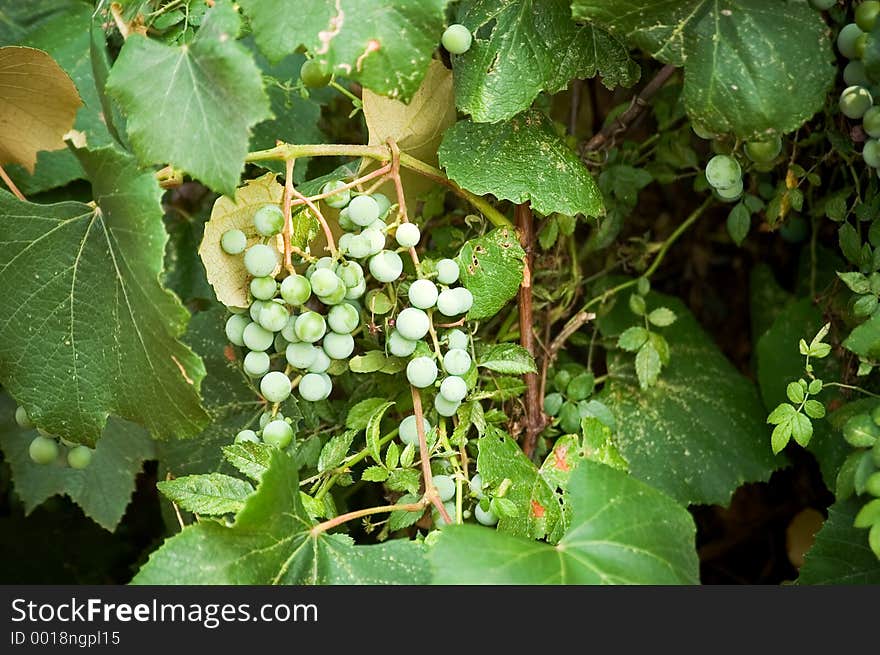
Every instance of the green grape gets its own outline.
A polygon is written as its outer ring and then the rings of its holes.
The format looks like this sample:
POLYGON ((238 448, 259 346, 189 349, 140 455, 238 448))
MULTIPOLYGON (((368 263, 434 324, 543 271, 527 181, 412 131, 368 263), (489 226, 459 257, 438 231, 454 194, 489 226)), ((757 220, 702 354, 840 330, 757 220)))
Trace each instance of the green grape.
POLYGON ((347 288, 352 288, 357 286, 360 282, 364 280, 364 273, 363 269, 359 263, 352 261, 343 261, 338 264, 335 270, 336 275, 341 279, 347 288))
POLYGON ((291 381, 283 372, 277 371, 270 371, 260 380, 260 391, 263 397, 268 401, 274 403, 282 402, 290 396, 291 390, 291 381))
POLYGON ((564 402, 564 398, 561 393, 554 392, 545 396, 543 404, 544 410, 549 416, 554 417, 558 414, 564 402))
POLYGON ((284 224, 284 213, 278 205, 268 204, 260 207, 254 214, 253 219, 254 225, 258 233, 263 236, 268 237, 274 236, 282 231, 284 224))
POLYGON ((456 261, 452 259, 446 258, 438 261, 436 265, 437 275, 437 279, 441 284, 450 285, 458 281, 460 274, 460 270, 456 261))
POLYGON ((479 523, 485 526, 490 527, 495 526, 498 522, 499 519, 496 514, 491 511, 491 509, 487 510, 482 509, 479 503, 474 507, 474 516, 479 523))
POLYGON ((865 71, 863 62, 856 60, 852 60, 844 67, 843 77, 847 86, 860 86, 869 87, 871 83, 865 71))
MULTIPOLYGON (((341 209, 348 205, 351 198, 351 190, 346 188, 325 198, 325 203, 329 206, 337 209, 341 209)), ((324 184, 321 190, 321 195, 330 193, 345 186, 345 182, 339 180, 334 181, 330 181, 324 184)))
POLYGON ((868 35, 864 33, 858 36, 855 41, 853 47, 857 59, 862 59, 864 55, 867 45, 867 41, 868 35))
POLYGON ((355 240, 357 235, 346 232, 340 236, 337 242, 337 246, 340 253, 344 256, 351 256, 351 245, 353 240, 355 240))
POLYGON ((267 373, 270 367, 270 359, 267 353, 263 351, 252 351, 247 353, 243 362, 243 366, 245 373, 251 377, 260 377, 267 373))
POLYGON ((360 325, 360 313, 356 308, 346 302, 335 306, 330 309, 328 313, 327 320, 329 326, 332 331, 341 334, 349 334, 355 331, 360 325))
POLYGON ((403 262, 399 255, 395 252, 384 250, 374 255, 369 262, 369 269, 372 276, 378 281, 382 283, 390 283, 395 281, 401 274, 403 270, 403 262))
POLYGON ((373 193, 372 196, 376 202, 379 208, 379 217, 384 218, 387 214, 392 204, 388 197, 381 193, 373 193))
POLYGON ((259 443, 260 439, 254 431, 249 429, 244 429, 237 433, 234 439, 234 443, 239 444, 245 442, 259 443))
POLYGON ((474 300, 472 292, 468 289, 464 287, 459 287, 452 290, 458 303, 459 310, 458 313, 467 313, 472 308, 474 300))
POLYGON ((467 351, 462 349, 451 349, 444 355, 443 362, 444 370, 451 375, 462 376, 468 372, 472 363, 471 358, 467 351))
POLYGON ((565 402, 562 406, 559 413, 559 423, 561 428, 565 433, 572 434, 576 434, 580 432, 580 423, 581 419, 577 405, 571 402, 565 402))
POLYGON ((280 289, 281 296, 287 304, 297 306, 301 306, 307 302, 311 294, 311 285, 309 281, 306 277, 296 274, 291 274, 282 281, 280 289))
POLYGON ((271 332, 279 332, 285 327, 290 316, 288 310, 282 305, 276 302, 267 302, 263 307, 259 315, 259 323, 262 327, 271 332))
POLYGON ((467 385, 461 377, 455 376, 448 376, 442 381, 439 393, 448 401, 454 403, 460 402, 467 396, 467 385))
POLYGON ((72 448, 67 455, 67 461, 70 467, 74 469, 81 470, 88 467, 92 459, 93 450, 85 446, 80 445, 72 448))
POLYGON ((386 243, 386 237, 381 231, 367 227, 360 235, 361 239, 369 245, 369 255, 376 255, 383 251, 386 243))
POLYGON ((403 310, 398 314, 395 324, 398 332, 405 338, 414 341, 422 339, 428 332, 430 328, 430 320, 427 314, 421 309, 409 307, 403 310))
POLYGON ((366 291, 366 280, 361 280, 357 285, 348 289, 345 295, 346 300, 354 301, 362 297, 366 291))
POLYGON ((288 343, 295 343, 300 341, 299 337, 296 335, 295 328, 296 315, 291 314, 288 319, 287 322, 280 332, 280 336, 288 343))
POLYGON ((439 394, 435 398, 434 403, 434 407, 438 414, 439 415, 445 417, 451 417, 455 415, 461 405, 461 401, 451 401, 439 394))
POLYGON ((388 230, 388 225, 381 219, 377 219, 364 229, 374 230, 379 232, 384 235, 388 230))
POLYGON ((441 43, 444 48, 452 54, 459 55, 463 54, 470 49, 472 42, 472 36, 468 28, 460 24, 453 24, 446 28, 441 38, 441 43))
POLYGON ((322 345, 325 353, 332 359, 343 360, 351 356, 354 350, 354 340, 350 334, 342 334, 331 332, 325 335, 322 345))
POLYGON ((873 0, 867 0, 856 7, 854 15, 856 23, 861 30, 865 32, 871 32, 875 26, 880 8, 880 2, 873 0))
POLYGON ((876 405, 870 413, 872 420, 880 427, 880 405, 876 405))
POLYGON ((868 477, 868 478, 865 482, 865 490, 870 494, 877 497, 880 497, 880 471, 876 471, 868 477))
POLYGON ((31 441, 28 451, 30 457, 33 462, 43 465, 51 463, 55 461, 59 453, 59 449, 57 441, 52 438, 38 435, 31 441))
POLYGON ((413 386, 419 388, 426 388, 434 384, 438 375, 438 369, 436 363, 432 358, 425 356, 414 357, 407 365, 406 374, 409 383, 413 386))
POLYGON ((285 356, 289 364, 297 369, 306 370, 317 360, 318 348, 310 343, 300 342, 298 343, 292 343, 288 345, 285 352, 285 356))
POLYGON ((469 488, 472 494, 479 499, 483 498, 483 483, 481 474, 475 473, 471 478, 469 482, 469 488))
POLYGON ((837 45, 839 51, 846 59, 857 59, 856 52, 855 42, 863 33, 861 29, 855 23, 851 23, 844 26, 838 34, 837 45))
POLYGON ((319 295, 318 297, 321 302, 329 307, 343 303, 346 297, 348 290, 343 283, 340 282, 335 290, 330 295, 319 295))
POLYGON ((266 301, 256 299, 251 303, 249 311, 249 315, 252 321, 258 322, 260 313, 266 301))
MULTIPOLYGON (((279 332, 275 337, 273 346, 276 353, 283 353, 286 349, 288 342, 284 337, 282 333, 279 332)), ((283 327, 282 332, 287 326, 286 324, 284 329, 283 327)), ((288 321, 289 324, 289 318, 288 321)))
POLYGON ((379 218, 379 205, 370 195, 360 195, 351 199, 348 208, 349 218, 357 225, 364 227, 369 225, 379 218))
POLYGON ((249 274, 255 277, 260 277, 269 276, 275 269, 279 261, 278 251, 265 244, 255 244, 246 250, 244 257, 244 264, 249 274))
POLYGON ((392 355, 398 357, 408 357, 414 352, 417 346, 417 341, 411 340, 404 337, 400 334, 398 330, 393 329, 387 340, 388 352, 392 355))
POLYGON ((305 276, 310 280, 315 271, 325 269, 334 270, 336 265, 335 261, 329 256, 319 258, 316 262, 309 265, 306 271, 305 276))
POLYGON ((270 421, 276 418, 285 418, 279 413, 274 416, 272 415, 271 411, 265 411, 260 415, 259 422, 260 429, 264 428, 270 421))
POLYGON ((421 309, 428 309, 432 307, 436 304, 438 297, 438 291, 436 286, 432 281, 425 279, 420 279, 413 282, 410 286, 408 292, 408 297, 411 304, 415 307, 421 309))
POLYGON ((275 279, 269 275, 265 277, 256 277, 251 280, 250 287, 251 295, 255 298, 263 300, 268 300, 274 297, 277 290, 277 283, 275 279))
POLYGON ((297 317, 295 325, 295 331, 300 340, 305 342, 312 343, 316 342, 322 338, 326 331, 326 324, 323 316, 313 311, 307 311, 297 317))
POLYGON ((250 323, 245 328, 243 334, 243 345, 253 351, 264 351, 273 345, 274 339, 273 333, 267 330, 258 323, 250 323))
POLYGON ((329 394, 327 390, 327 382, 320 374, 314 373, 307 373, 300 382, 299 387, 299 393, 303 399, 311 402, 315 402, 326 398, 329 394))
POLYGON ((771 162, 780 154, 782 147, 782 140, 780 136, 776 135, 768 140, 746 142, 744 149, 746 154, 752 161, 762 163, 771 162))
POLYGON ((307 368, 308 372, 318 374, 325 373, 330 368, 332 361, 323 348, 317 348, 315 359, 312 364, 307 368))
POLYGON ((456 484, 452 477, 443 474, 439 475, 433 476, 433 482, 437 490, 440 500, 445 503, 455 497, 456 493, 456 484))
POLYGON ((351 220, 347 206, 339 211, 337 220, 341 228, 345 231, 348 236, 353 236, 349 233, 357 231, 358 226, 351 220))
POLYGON ((414 247, 420 242, 420 230, 418 226, 409 222, 400 224, 395 233, 395 239, 400 246, 406 248, 414 247))
POLYGON ((33 427, 33 423, 30 419, 26 410, 23 406, 17 406, 15 412, 14 417, 15 421, 21 428, 28 429, 33 427))
POLYGON ((264 427, 262 433, 262 438, 265 443, 271 446, 281 449, 287 448, 292 442, 293 438, 293 430, 290 424, 283 420, 273 420, 264 427))
MULTIPOLYGON (((417 431, 416 417, 413 414, 404 418, 401 422, 399 428, 399 435, 403 443, 409 445, 413 445, 418 449, 419 441, 417 431)), ((430 423, 423 416, 423 427, 426 438, 432 427, 430 423)))
POLYGON ((880 142, 876 139, 872 139, 867 141, 864 145, 862 153, 863 158, 866 164, 874 168, 880 167, 880 142))
POLYGON ((880 436, 880 427, 874 421, 869 414, 857 414, 849 419, 844 425, 842 431, 844 439, 851 445, 855 447, 869 447, 874 445, 880 436))
POLYGON ((345 286, 342 281, 332 270, 326 269, 318 269, 312 275, 310 281, 313 293, 319 296, 327 296, 335 292, 340 285, 345 286))
POLYGON ((875 467, 880 468, 880 440, 878 440, 873 447, 871 451, 871 455, 873 463, 875 467))
POLYGON ((246 327, 250 322, 247 316, 241 314, 237 314, 229 317, 225 325, 225 333, 228 340, 236 346, 244 346, 243 334, 246 327))
POLYGON ((325 384, 325 388, 324 393, 321 399, 323 400, 328 398, 331 394, 333 389, 333 385, 332 380, 327 373, 321 373, 320 375, 325 384))
POLYGON ((348 252, 351 257, 355 259, 363 259, 371 255, 371 245, 369 237, 365 237, 359 234, 360 235, 355 235, 348 241, 348 252))
POLYGON ((738 199, 742 195, 743 189, 743 182, 740 178, 737 183, 729 187, 723 188, 716 188, 715 191, 718 197, 725 201, 733 201, 738 199))
POLYGON ((436 303, 437 308, 442 315, 451 317, 459 314, 460 302, 461 299, 456 295, 455 289, 444 289, 439 294, 436 303))
POLYGON ((841 112, 849 118, 854 119, 861 118, 873 104, 873 98, 870 92, 866 88, 858 86, 849 86, 842 93, 839 100, 839 107, 841 112))
POLYGON ((448 347, 452 349, 462 349, 466 350, 469 346, 469 339, 466 333, 458 329, 452 329, 447 334, 447 339, 448 347))
POLYGON ((876 138, 880 138, 880 106, 873 106, 865 112, 862 118, 862 125, 865 132, 870 136, 876 138))
POLYGON ((741 179, 742 173, 739 163, 734 159, 727 155, 719 154, 711 158, 707 164, 705 170, 705 176, 710 185, 715 188, 728 188, 734 186, 741 179))
MULTIPOLYGON (((452 523, 455 523, 456 511, 455 502, 445 502, 443 504, 447 514, 448 514, 452 523)), ((433 510, 432 516, 435 526, 439 528, 448 524, 448 523, 437 510, 433 510)))
POLYGON ((304 86, 308 88, 319 88, 327 86, 330 82, 332 78, 332 74, 328 69, 326 62, 314 59, 311 59, 304 62, 300 69, 300 78, 304 86))
POLYGON ((236 229, 232 229, 224 232, 221 238, 221 247, 226 254, 235 255, 240 254, 246 249, 247 239, 243 231, 236 229))

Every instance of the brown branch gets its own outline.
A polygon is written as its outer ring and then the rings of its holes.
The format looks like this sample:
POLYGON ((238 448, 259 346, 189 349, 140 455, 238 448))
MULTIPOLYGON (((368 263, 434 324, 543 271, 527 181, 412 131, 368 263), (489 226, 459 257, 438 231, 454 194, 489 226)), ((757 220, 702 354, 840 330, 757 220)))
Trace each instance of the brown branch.
POLYGON ((648 106, 650 100, 668 80, 676 70, 674 66, 667 64, 661 69, 641 91, 633 97, 628 108, 603 128, 581 147, 580 152, 582 157, 588 153, 613 147, 618 137, 625 133, 633 123, 643 112, 648 106))
POLYGON ((374 507, 353 511, 333 518, 313 526, 310 530, 311 537, 315 537, 326 531, 351 520, 379 513, 398 511, 418 511, 425 508, 425 501, 414 503, 374 507))
POLYGON ((4 168, 0 165, 0 177, 9 189, 19 200, 23 201, 27 201, 26 197, 22 193, 8 175, 4 168))
MULTIPOLYGON (((387 175, 391 170, 391 164, 389 163, 367 174, 341 186, 324 193, 321 193, 308 197, 307 200, 315 201, 324 199, 337 194, 347 189, 351 189, 375 178, 387 175)), ((306 204, 306 199, 297 199, 292 202, 292 206, 306 204)), ((384 180, 380 180, 378 184, 384 183, 384 180)))
POLYGON ((292 263, 292 246, 291 242, 292 234, 292 222, 291 205, 294 188, 293 187, 293 177, 295 158, 290 158, 285 161, 285 181, 282 202, 282 208, 284 219, 283 237, 284 253, 284 264, 287 271, 292 273, 294 271, 292 263))
POLYGON ((430 455, 428 451, 427 442, 424 427, 424 417, 419 390, 413 386, 411 386, 414 413, 416 421, 416 426, 420 450, 420 457, 425 487, 425 495, 435 507, 447 524, 451 524, 452 520, 443 504, 440 500, 438 492, 434 484, 430 466, 430 455))

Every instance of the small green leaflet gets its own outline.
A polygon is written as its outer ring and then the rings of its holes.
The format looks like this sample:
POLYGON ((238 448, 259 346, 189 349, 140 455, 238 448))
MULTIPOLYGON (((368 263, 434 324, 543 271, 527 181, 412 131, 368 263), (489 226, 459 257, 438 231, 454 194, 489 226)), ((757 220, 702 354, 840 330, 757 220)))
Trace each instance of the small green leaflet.
POLYGON ((19 201, 5 191, 0 193, 0 278, 9 310, 0 325, 0 378, 11 394, 25 406, 34 423, 49 432, 80 443, 95 444, 110 413, 142 424, 154 435, 165 438, 183 438, 195 435, 208 420, 199 400, 199 385, 205 373, 201 360, 177 339, 183 332, 190 315, 177 299, 159 285, 166 238, 159 201, 161 193, 153 173, 140 171, 133 159, 110 146, 93 151, 75 151, 90 180, 97 207, 76 202, 42 205, 19 201))
POLYGON ((324 446, 320 454, 317 467, 319 473, 338 467, 343 462, 354 439, 357 434, 356 430, 346 430, 346 431, 331 438, 324 446))
POLYGON ((253 492, 253 487, 247 482, 234 477, 218 473, 208 473, 181 477, 156 483, 159 491, 183 509, 197 514, 218 515, 237 512, 243 508, 245 499, 253 492))
POLYGON ((586 79, 601 73, 604 85, 611 89, 620 86, 631 86, 639 77, 639 68, 630 57, 625 46, 604 30, 588 25, 576 25, 571 19, 570 0, 467 0, 459 4, 457 20, 476 35, 470 48, 464 55, 452 56, 457 106, 478 122, 495 122, 508 119, 528 108, 542 91, 551 94, 565 89, 572 79, 586 79))
POLYGON ((222 450, 225 458, 234 468, 251 479, 258 482, 269 467, 274 448, 266 444, 249 442, 223 446, 222 450))
POLYGON ((231 528, 211 520, 189 525, 154 552, 132 582, 136 584, 176 585, 189 584, 425 584, 429 581, 429 573, 422 546, 405 540, 393 540, 379 545, 357 546, 346 535, 311 534, 312 523, 301 503, 296 465, 288 455, 276 450, 256 492, 248 498, 231 528))
POLYGON ((373 458, 377 462, 381 462, 381 446, 380 442, 381 436, 381 422, 385 413, 395 402, 389 401, 375 408, 374 412, 371 416, 365 429, 365 436, 367 445, 373 458))
POLYGON ((843 346, 860 357, 866 359, 875 360, 880 358, 880 314, 875 313, 866 321, 855 327, 844 341, 843 346))
POLYGON ((359 402, 350 408, 346 416, 346 427, 349 429, 358 430, 365 429, 370 422, 372 416, 382 408, 383 413, 387 402, 384 398, 374 397, 370 397, 359 402))
POLYGON ((698 584, 698 562, 694 546, 695 528, 690 514, 670 498, 621 472, 591 461, 582 461, 570 476, 569 489, 571 524, 558 544, 554 546, 472 525, 455 525, 444 528, 429 555, 434 571, 434 583, 443 584, 698 584))
POLYGON ((515 296, 522 282, 525 257, 525 252, 520 245, 516 234, 512 228, 500 227, 483 236, 470 240, 464 244, 456 259, 459 265, 462 285, 469 289, 474 297, 474 303, 468 314, 468 318, 476 320, 493 316, 511 299, 515 296))
POLYGON ((246 49, 235 40, 239 27, 239 18, 229 3, 224 1, 209 9, 204 23, 191 43, 178 47, 166 45, 135 33, 126 40, 112 69, 107 84, 107 92, 116 99, 128 117, 127 128, 131 144, 143 165, 167 163, 184 170, 214 189, 227 195, 233 194, 242 170, 252 127, 271 116, 269 100, 263 88, 261 73, 246 49))
POLYGON ((839 501, 830 507, 828 519, 817 535, 814 545, 806 555, 805 561, 797 583, 807 585, 880 584, 880 561, 871 550, 868 544, 868 530, 853 527, 853 521, 863 502, 861 498, 851 498, 844 501, 839 501))
POLYGON ((550 119, 537 110, 529 110, 507 121, 494 124, 476 123, 466 120, 460 121, 447 130, 438 152, 441 165, 449 177, 462 187, 478 195, 492 194, 496 197, 518 203, 530 201, 533 209, 545 216, 556 212, 571 216, 578 214, 597 216, 603 212, 602 196, 595 181, 577 156, 556 133, 550 119))
POLYGON ((419 86, 443 31, 445 10, 448 0, 314 0, 292 8, 288 0, 241 0, 240 4, 249 18, 258 45, 270 60, 277 61, 301 45, 338 75, 358 82, 377 93, 406 101, 410 99, 419 86))
POLYGON ((508 343, 502 343, 489 346, 478 355, 477 366, 508 375, 518 375, 537 372, 534 360, 527 350, 518 344, 508 343))

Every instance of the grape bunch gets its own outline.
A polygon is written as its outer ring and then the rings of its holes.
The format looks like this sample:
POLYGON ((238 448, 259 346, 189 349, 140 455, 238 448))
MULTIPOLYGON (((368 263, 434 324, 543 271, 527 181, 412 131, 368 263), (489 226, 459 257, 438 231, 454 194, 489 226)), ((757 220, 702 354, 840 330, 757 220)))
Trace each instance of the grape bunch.
MULTIPOLYGON (((41 465, 46 465, 58 462, 65 463, 73 469, 86 469, 91 462, 93 450, 85 446, 77 444, 61 438, 57 438, 38 429, 39 434, 31 441, 28 450, 29 457, 34 462, 41 465), (66 455, 61 459, 62 449, 66 449, 66 455)), ((18 406, 14 416, 17 424, 24 429, 31 429, 33 425, 24 407, 18 406)))
POLYGON ((707 180, 714 189, 719 198, 726 201, 735 201, 742 195, 743 187, 742 169, 736 159, 728 155, 719 154, 712 157, 706 165, 705 174, 707 180))

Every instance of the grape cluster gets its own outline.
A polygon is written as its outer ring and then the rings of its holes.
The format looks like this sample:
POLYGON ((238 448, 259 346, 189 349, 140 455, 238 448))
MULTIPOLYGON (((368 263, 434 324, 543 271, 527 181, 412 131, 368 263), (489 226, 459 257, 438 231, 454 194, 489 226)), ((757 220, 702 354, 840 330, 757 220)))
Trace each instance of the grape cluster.
POLYGON ((846 58, 850 60, 843 71, 844 82, 848 85, 841 94, 838 102, 841 113, 851 119, 861 119, 864 132, 869 137, 863 146, 862 155, 866 165, 880 170, 880 106, 875 104, 875 99, 880 97, 880 78, 870 73, 862 61, 869 33, 874 27, 880 14, 880 1, 866 1, 855 8, 855 22, 845 25, 838 34, 837 45, 839 52, 846 58))
MULTIPOLYGON (((29 458, 34 462, 41 465, 46 465, 61 461, 75 469, 86 469, 91 462, 93 450, 85 446, 76 444, 61 438, 57 438, 41 431, 31 442, 28 449, 29 458), (66 456, 61 460, 62 448, 66 448, 66 456)), ((24 408, 19 406, 15 412, 15 421, 22 428, 29 429, 34 426, 24 408)))
POLYGON ((582 366, 577 364, 570 364, 560 369, 554 376, 552 381, 553 387, 557 390, 547 394, 544 399, 544 410, 549 416, 558 417, 559 427, 566 433, 580 433, 581 419, 592 415, 587 402, 595 387, 595 379, 592 373, 582 366))

